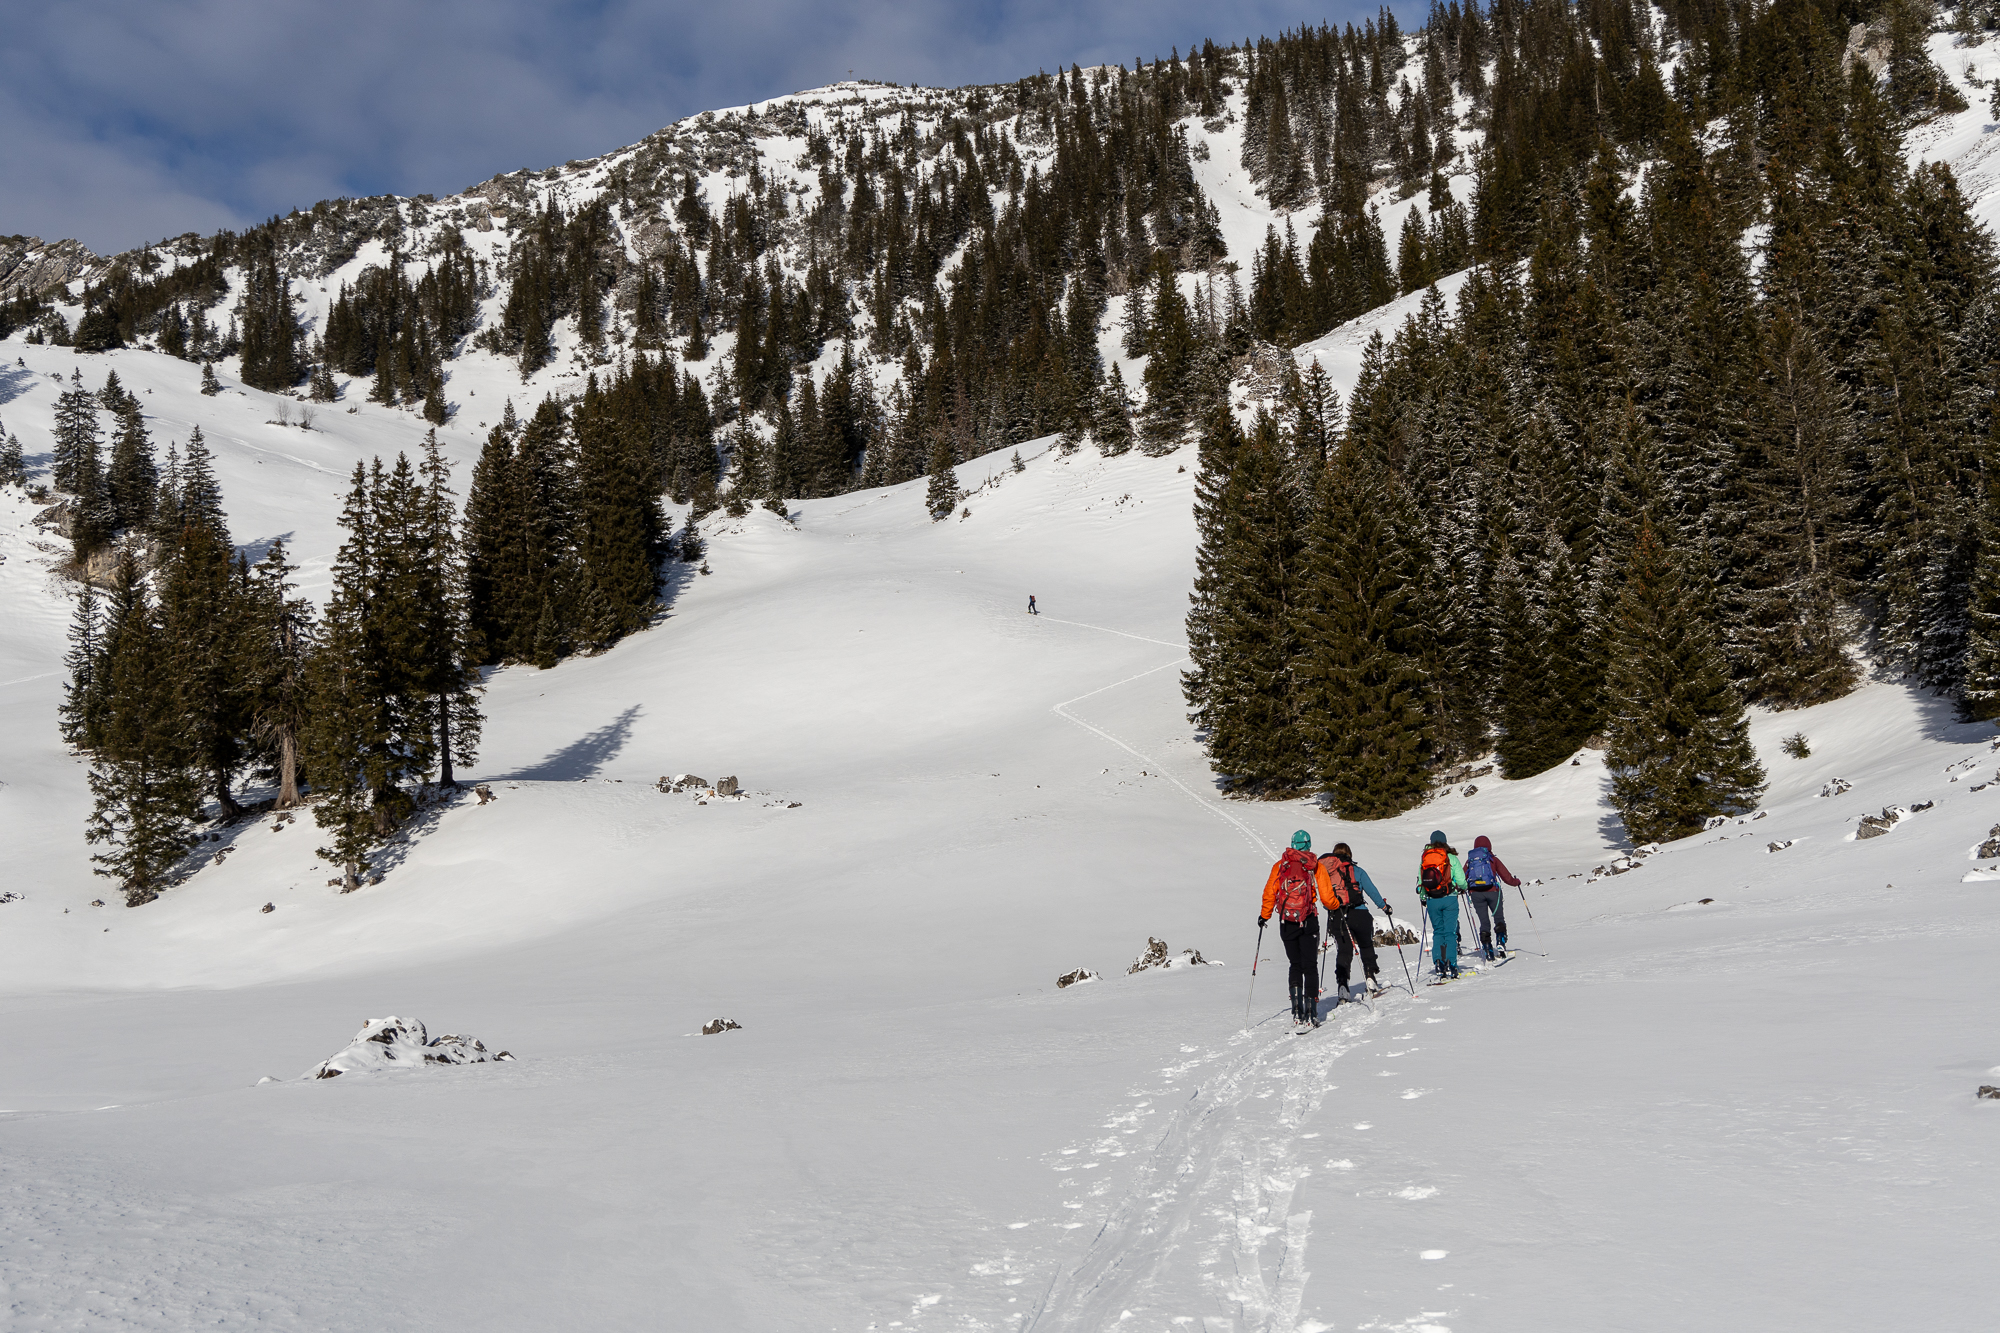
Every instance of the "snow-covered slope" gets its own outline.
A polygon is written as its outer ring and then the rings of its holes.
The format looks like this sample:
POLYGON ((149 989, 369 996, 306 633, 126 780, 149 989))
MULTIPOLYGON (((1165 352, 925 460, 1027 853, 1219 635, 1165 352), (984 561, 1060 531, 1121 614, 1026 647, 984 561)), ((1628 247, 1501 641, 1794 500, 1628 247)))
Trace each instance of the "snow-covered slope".
MULTIPOLYGON (((1893 681, 1752 726, 1772 782, 1762 811, 1600 875, 1625 848, 1596 754, 1521 783, 1481 775, 1399 820, 1342 826, 1305 804, 1218 800, 1178 692, 1193 545, 1193 457, 1062 455, 1041 441, 962 465, 971 516, 930 524, 918 484, 711 521, 710 576, 680 571, 667 620, 600 657, 496 674, 472 794, 422 819, 389 849, 384 880, 346 897, 328 888, 311 821, 238 825, 188 883, 133 911, 88 873, 83 769, 53 734, 67 599, 18 490, 0 504, 0 1050, 0 1311, 14 1328, 1202 1330, 1978 1327, 2000 1222, 1989 1201, 2000 1064, 1987 940, 2000 924, 2000 857, 1974 858, 2000 820, 1994 732, 1893 681), (1252 985, 1256 897, 1274 849, 1301 826, 1323 847, 1343 837, 1406 916, 1416 847, 1436 827, 1462 846, 1483 832, 1531 883, 1508 903, 1516 958, 1455 985, 1397 990, 1293 1038, 1271 938, 1252 985), (299 1080, 370 1018, 395 1013, 511 1051, 513 1062, 299 1080), (1125 974, 1153 936, 1220 965, 1125 974), (744 800, 659 791, 660 776, 739 777, 744 800), (1884 836, 1854 841, 1857 818, 1893 805, 1915 810, 1884 836), (1057 990, 1078 966, 1105 979, 1057 990)), ((239 543, 289 542, 308 595, 324 593, 339 497, 356 460, 414 447, 421 422, 368 404, 322 411, 313 432, 272 424, 278 400, 254 392, 199 398, 196 367, 139 352, 85 356, 0 342, 0 416, 37 453, 61 376, 118 369, 163 443, 203 424, 239 543)), ((455 363, 447 454, 466 467, 504 399, 563 386, 477 354, 455 363)), ((1311 346, 1346 391, 1367 337, 1416 309, 1411 296, 1311 346)), ((1237 243, 1262 231, 1219 143, 1203 177, 1237 243)), ((1991 135, 1962 116, 1912 144, 1971 168, 1991 135)))
MULTIPOLYGON (((685 579, 668 620, 600 658, 497 674, 479 779, 498 800, 461 799, 392 848, 384 882, 343 898, 326 887, 310 824, 240 826, 228 856, 145 909, 95 908, 81 840, 82 770, 52 739, 63 606, 13 500, 0 533, 6 687, 0 807, 17 901, 1 905, 0 1279, 14 1327, 1188 1328, 1797 1326, 1963 1325, 1997 1222, 1984 1201, 1993 1046, 1983 939, 2000 921, 1994 882, 1960 882, 2000 808, 1990 733, 1891 683, 1755 726, 1773 781, 1764 818, 1668 847, 1628 874, 1592 879, 1620 841, 1595 757, 1519 784, 1487 777, 1395 822, 1340 827, 1303 805, 1217 801, 1177 694, 1192 546, 1191 477, 1181 459, 1065 457, 1036 445, 962 467, 972 516, 929 524, 915 486, 801 504, 795 526, 761 510, 713 535, 710 576, 685 579), (1406 914, 1410 858, 1434 825, 1462 842, 1483 831, 1534 884, 1513 939, 1535 952, 1456 986, 1386 996, 1301 1039, 1281 1028, 1283 978, 1266 957, 1246 1019, 1256 896, 1272 851, 1296 826, 1348 841, 1406 914), (371 1016, 393 1012, 480 1036, 517 1062, 308 1082, 292 1080, 371 1016), (1224 964, 1124 976, 1151 934, 1224 964), (660 793, 657 777, 740 777, 745 801, 660 793), (1881 839, 1844 841, 1860 813, 1935 800, 1881 839), (1107 980, 1058 992, 1055 976, 1082 965, 1107 980), (1808 761, 1778 751, 1793 729, 1812 738, 1808 761), (718 1015, 742 1030, 694 1036, 718 1015)), ((291 534, 325 560, 327 515, 353 454, 379 447, 365 412, 313 437, 250 421, 214 435, 238 535, 291 534)), ((116 363, 135 390, 178 394, 137 361, 116 363)))

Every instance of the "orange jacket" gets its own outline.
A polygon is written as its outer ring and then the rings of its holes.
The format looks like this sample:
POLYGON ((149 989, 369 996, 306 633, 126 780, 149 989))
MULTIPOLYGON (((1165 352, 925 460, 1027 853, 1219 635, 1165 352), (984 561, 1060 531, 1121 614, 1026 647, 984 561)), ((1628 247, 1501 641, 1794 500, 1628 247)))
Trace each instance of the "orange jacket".
MULTIPOLYGON (((1329 911, 1339 910, 1340 900, 1324 865, 1315 861, 1314 870, 1315 879, 1321 904, 1329 911)), ((1281 858, 1271 869, 1263 895, 1261 916, 1268 919, 1273 912, 1280 883, 1283 862, 1281 858)))

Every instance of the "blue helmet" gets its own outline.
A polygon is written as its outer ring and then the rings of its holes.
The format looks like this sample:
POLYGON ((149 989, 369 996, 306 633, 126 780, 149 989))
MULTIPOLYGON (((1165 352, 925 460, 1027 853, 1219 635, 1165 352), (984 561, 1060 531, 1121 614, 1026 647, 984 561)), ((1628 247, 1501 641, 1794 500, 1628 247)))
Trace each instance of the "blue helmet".
POLYGON ((1291 848, 1299 850, 1310 850, 1311 844, 1311 838, 1309 832, 1305 830, 1298 830, 1291 837, 1291 848))

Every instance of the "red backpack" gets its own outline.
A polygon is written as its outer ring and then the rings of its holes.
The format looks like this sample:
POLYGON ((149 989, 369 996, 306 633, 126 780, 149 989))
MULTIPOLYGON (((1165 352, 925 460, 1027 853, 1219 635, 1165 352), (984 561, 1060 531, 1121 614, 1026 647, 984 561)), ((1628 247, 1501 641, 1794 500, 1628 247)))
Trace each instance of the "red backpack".
POLYGON ((1361 899, 1352 863, 1330 853, 1320 859, 1320 864, 1328 868, 1330 882, 1339 908, 1343 909, 1355 906, 1361 899))
POLYGON ((1432 846, 1425 849, 1420 864, 1420 889, 1428 897, 1439 897, 1449 895, 1453 890, 1449 853, 1445 847, 1432 846))
POLYGON ((1316 914, 1314 881, 1317 862, 1310 853, 1295 848, 1284 851, 1279 863, 1280 875, 1275 907, 1281 921, 1296 924, 1316 914))

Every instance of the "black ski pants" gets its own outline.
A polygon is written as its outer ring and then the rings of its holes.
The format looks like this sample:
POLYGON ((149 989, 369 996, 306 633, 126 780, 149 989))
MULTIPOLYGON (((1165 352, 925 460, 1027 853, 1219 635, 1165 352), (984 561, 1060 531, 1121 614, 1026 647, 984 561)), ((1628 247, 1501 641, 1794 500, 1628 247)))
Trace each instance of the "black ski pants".
POLYGON ((1365 978, 1374 978, 1379 968, 1376 959, 1372 918, 1366 907, 1352 906, 1329 914, 1327 927, 1330 939, 1336 948, 1335 972, 1338 983, 1344 987, 1348 985, 1354 953, 1359 949, 1365 978))
POLYGON ((1504 896, 1497 886, 1490 890, 1467 889, 1466 895, 1477 912, 1482 949, 1490 949, 1495 941, 1493 932, 1497 929, 1499 943, 1504 948, 1507 938, 1507 928, 1504 916, 1504 896))
POLYGON ((1319 994, 1317 959, 1319 944, 1319 921, 1316 913, 1299 923, 1280 922, 1280 935, 1290 963, 1290 990, 1295 995, 1302 993, 1310 1001, 1316 1001, 1319 994))

